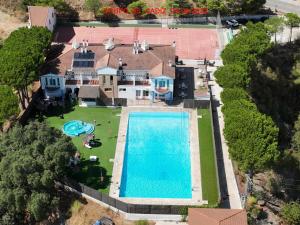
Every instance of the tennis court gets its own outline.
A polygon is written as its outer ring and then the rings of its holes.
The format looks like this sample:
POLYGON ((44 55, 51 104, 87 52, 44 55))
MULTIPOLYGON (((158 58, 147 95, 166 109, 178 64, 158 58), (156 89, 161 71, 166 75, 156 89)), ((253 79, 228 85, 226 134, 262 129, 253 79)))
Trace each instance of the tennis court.
POLYGON ((118 40, 123 44, 131 44, 136 40, 142 41, 145 40, 151 44, 166 44, 170 45, 174 41, 176 41, 176 55, 178 55, 180 59, 215 59, 217 49, 219 48, 217 33, 215 29, 195 28, 180 28, 176 29, 162 28, 146 28, 138 27, 140 28, 128 27, 59 27, 55 35, 55 41, 58 42, 71 44, 75 40, 78 42, 82 42, 82 40, 88 40, 90 44, 98 44, 109 38, 113 37, 114 39, 118 40))

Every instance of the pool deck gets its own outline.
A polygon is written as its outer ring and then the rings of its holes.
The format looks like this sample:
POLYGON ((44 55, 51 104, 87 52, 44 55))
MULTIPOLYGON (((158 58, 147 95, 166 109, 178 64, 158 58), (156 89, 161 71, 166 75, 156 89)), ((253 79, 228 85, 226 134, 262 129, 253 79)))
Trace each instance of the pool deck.
POLYGON ((122 107, 121 118, 119 126, 118 138, 117 143, 115 154, 114 163, 109 195, 114 198, 127 203, 137 204, 162 205, 202 205, 206 203, 202 198, 201 172, 200 171, 200 158, 199 147, 198 134, 197 111, 193 109, 185 109, 177 107, 122 107), (123 163, 125 150, 127 130, 128 124, 128 117, 130 112, 187 112, 190 114, 190 118, 189 125, 190 129, 189 133, 190 139, 191 172, 192 188, 192 199, 166 198, 135 198, 119 197, 121 182, 123 163))

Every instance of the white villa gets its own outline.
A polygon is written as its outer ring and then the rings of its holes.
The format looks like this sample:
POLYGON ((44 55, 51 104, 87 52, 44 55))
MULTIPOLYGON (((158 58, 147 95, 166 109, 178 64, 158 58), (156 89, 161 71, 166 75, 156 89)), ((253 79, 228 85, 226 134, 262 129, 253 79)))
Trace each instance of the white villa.
POLYGON ((70 49, 48 64, 47 74, 41 76, 41 85, 46 98, 60 98, 67 94, 73 93, 77 95, 80 101, 80 106, 90 106, 100 104, 117 104, 118 100, 126 99, 145 100, 156 101, 154 100, 173 101, 173 95, 175 75, 175 42, 171 45, 149 45, 145 40, 141 43, 135 42, 131 45, 119 44, 115 44, 113 39, 109 39, 105 44, 91 45, 86 41, 78 44, 75 41, 70 49))

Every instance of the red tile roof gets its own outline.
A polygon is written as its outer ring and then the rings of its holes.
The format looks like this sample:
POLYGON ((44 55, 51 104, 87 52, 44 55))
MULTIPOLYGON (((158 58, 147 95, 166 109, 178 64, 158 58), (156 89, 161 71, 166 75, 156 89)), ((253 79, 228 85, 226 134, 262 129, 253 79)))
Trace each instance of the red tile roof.
MULTIPOLYGON (((109 67, 117 69, 119 68, 119 59, 122 58, 123 68, 125 70, 145 70, 150 72, 150 76, 156 76, 165 75, 170 77, 175 78, 175 68, 169 66, 169 60, 171 60, 172 64, 175 64, 175 48, 166 45, 154 46, 150 45, 150 49, 148 51, 137 54, 132 54, 132 45, 116 45, 114 49, 108 52, 103 45, 95 45, 93 46, 88 46, 88 51, 91 51, 95 53, 95 59, 94 68, 90 68, 94 70, 105 67, 109 67)), ((72 69, 72 63, 73 57, 75 52, 80 52, 80 49, 73 49, 73 48, 61 55, 57 58, 48 63, 46 72, 57 73, 55 74, 65 75, 66 71, 72 69)))
POLYGON ((201 208, 189 208, 188 213, 188 221, 189 225, 247 225, 247 215, 245 210, 235 209, 223 209, 201 208))

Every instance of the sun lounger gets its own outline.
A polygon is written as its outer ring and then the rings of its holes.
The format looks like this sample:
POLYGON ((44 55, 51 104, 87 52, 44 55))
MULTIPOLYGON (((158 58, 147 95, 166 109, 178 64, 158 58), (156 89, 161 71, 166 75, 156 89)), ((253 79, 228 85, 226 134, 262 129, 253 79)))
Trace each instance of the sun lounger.
POLYGON ((97 156, 90 156, 89 160, 90 158, 90 161, 94 161, 92 162, 97 161, 97 156))
POLYGON ((85 147, 91 149, 92 147, 88 144, 84 144, 85 147))

